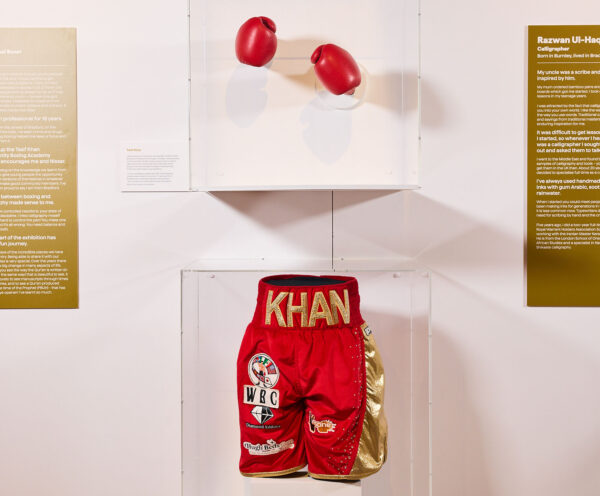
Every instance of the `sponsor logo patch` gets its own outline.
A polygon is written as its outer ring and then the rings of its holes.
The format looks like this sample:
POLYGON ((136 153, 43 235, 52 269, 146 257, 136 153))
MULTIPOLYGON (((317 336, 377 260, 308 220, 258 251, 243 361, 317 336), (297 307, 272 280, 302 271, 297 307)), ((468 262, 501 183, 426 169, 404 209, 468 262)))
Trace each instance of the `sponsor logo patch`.
POLYGON ((244 385, 244 403, 251 405, 262 406, 275 409, 279 408, 279 390, 275 389, 265 389, 260 387, 248 385, 244 385))
POLYGON ((273 439, 269 439, 265 444, 253 444, 249 442, 244 442, 243 447, 248 450, 249 454, 252 455, 264 456, 266 455, 275 454, 295 447, 294 439, 287 440, 281 443, 276 443, 273 439))
POLYGON ((329 419, 317 420, 311 411, 309 414, 309 420, 308 418, 309 425, 309 429, 311 433, 318 433, 323 434, 335 431, 336 424, 329 419))
POLYGON ((277 383, 280 374, 278 368, 275 363, 267 354, 260 353, 255 355, 250 359, 248 367, 248 372, 251 382, 256 386, 264 388, 273 388, 277 383))
POLYGON ((261 406, 256 406, 250 411, 254 417, 260 424, 264 424, 272 418, 273 418, 273 413, 269 407, 261 406))

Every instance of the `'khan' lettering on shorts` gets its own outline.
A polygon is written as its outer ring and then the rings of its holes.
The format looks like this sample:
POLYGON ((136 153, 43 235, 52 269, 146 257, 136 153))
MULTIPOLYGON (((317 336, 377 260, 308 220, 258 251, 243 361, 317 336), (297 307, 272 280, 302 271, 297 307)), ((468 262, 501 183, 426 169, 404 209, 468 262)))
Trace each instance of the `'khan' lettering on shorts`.
POLYGON ((279 327, 294 327, 294 314, 300 314, 300 327, 314 327, 318 319, 325 319, 328 325, 338 325, 340 316, 345 325, 350 323, 350 302, 348 289, 343 289, 343 300, 336 290, 330 290, 327 298, 323 291, 316 291, 312 297, 312 301, 308 302, 308 292, 299 292, 300 304, 294 305, 295 293, 283 291, 274 296, 274 290, 268 291, 265 307, 265 325, 270 325, 274 314, 279 327), (283 304, 284 311, 282 311, 282 302, 283 304))

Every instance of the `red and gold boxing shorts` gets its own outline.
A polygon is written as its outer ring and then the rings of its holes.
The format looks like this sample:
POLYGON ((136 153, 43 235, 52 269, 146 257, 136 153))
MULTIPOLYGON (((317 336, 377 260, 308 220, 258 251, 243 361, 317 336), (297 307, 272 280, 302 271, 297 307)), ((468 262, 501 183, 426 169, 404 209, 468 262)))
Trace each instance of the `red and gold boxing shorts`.
POLYGON ((382 363, 371 331, 360 315, 358 285, 354 277, 279 275, 264 278, 259 283, 257 305, 254 316, 244 335, 237 362, 237 376, 241 445, 240 470, 243 476, 264 477, 290 474, 308 465, 309 476, 321 479, 360 479, 378 471, 386 459, 387 445, 387 425, 383 409, 384 379, 382 363))

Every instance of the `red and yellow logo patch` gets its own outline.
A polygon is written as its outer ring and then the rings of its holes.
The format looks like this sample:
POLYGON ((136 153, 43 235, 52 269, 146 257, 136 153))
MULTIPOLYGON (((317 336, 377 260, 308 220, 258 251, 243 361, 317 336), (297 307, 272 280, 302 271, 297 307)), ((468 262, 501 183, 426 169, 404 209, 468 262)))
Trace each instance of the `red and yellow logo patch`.
POLYGON ((336 424, 329 419, 317 420, 311 411, 309 414, 309 420, 308 418, 309 425, 309 429, 311 433, 317 433, 324 434, 335 431, 336 424))

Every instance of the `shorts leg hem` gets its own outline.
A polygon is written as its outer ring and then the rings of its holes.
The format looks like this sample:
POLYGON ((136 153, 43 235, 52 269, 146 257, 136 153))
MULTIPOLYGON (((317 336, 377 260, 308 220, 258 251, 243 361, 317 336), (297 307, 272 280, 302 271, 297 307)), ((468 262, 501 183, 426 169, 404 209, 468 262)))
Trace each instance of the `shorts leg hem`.
POLYGON ((300 470, 306 466, 306 464, 295 467, 279 471, 265 472, 258 472, 252 473, 244 472, 240 471, 240 474, 245 477, 258 477, 256 478, 265 477, 274 477, 286 475, 296 472, 300 470))
POLYGON ((308 474, 311 478, 322 480, 341 480, 356 481, 367 477, 373 475, 379 471, 382 467, 379 467, 375 470, 359 474, 316 474, 309 471, 308 474))

